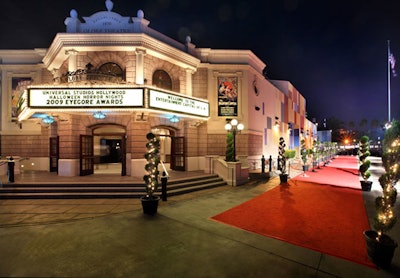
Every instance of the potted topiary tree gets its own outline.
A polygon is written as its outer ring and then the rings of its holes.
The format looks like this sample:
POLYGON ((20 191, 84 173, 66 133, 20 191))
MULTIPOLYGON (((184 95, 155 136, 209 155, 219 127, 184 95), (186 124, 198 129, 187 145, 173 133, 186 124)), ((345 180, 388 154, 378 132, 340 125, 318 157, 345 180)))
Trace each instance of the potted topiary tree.
POLYGON ((230 131, 227 135, 226 146, 227 144, 226 151, 226 161, 229 162, 235 162, 236 160, 236 158, 234 156, 234 137, 233 133, 230 133, 230 131))
POLYGON ((280 176, 280 182, 282 183, 286 183, 288 178, 288 175, 286 169, 286 161, 285 148, 286 146, 285 141, 283 137, 280 137, 279 141, 278 158, 278 164, 279 162, 278 168, 280 171, 281 172, 279 176, 280 176))
POLYGON ((158 165, 160 161, 160 143, 158 138, 152 133, 148 133, 146 136, 147 140, 146 147, 148 151, 145 155, 147 162, 144 169, 149 173, 143 176, 146 186, 146 196, 141 197, 142 206, 144 214, 152 215, 156 214, 160 197, 153 194, 157 191, 159 184, 158 176, 159 177, 158 165))
POLYGON ((369 258, 380 267, 385 268, 390 268, 394 252, 398 245, 397 242, 384 232, 386 232, 393 228, 396 222, 395 214, 393 210, 397 195, 397 191, 395 187, 400 178, 400 173, 399 169, 400 165, 400 136, 393 140, 388 149, 384 151, 382 158, 383 165, 385 169, 385 173, 378 179, 382 187, 383 196, 377 197, 375 202, 376 208, 376 216, 374 220, 374 226, 375 230, 364 231, 364 236, 366 240, 367 250, 369 258))
POLYGON ((303 138, 301 141, 300 151, 301 159, 303 163, 303 167, 304 175, 307 170, 308 172, 308 163, 307 165, 308 159, 309 151, 306 147, 305 141, 303 138))
POLYGON ((314 139, 313 141, 313 145, 311 149, 312 159, 312 171, 315 172, 316 167, 318 164, 318 150, 317 145, 318 147, 318 141, 314 139))
POLYGON ((359 145, 358 157, 359 159, 359 172, 362 178, 361 182, 360 180, 361 186, 363 191, 370 191, 372 186, 372 181, 368 180, 371 175, 370 170, 369 172, 370 164, 370 160, 367 158, 370 156, 369 145, 369 137, 365 135, 360 138, 359 145))

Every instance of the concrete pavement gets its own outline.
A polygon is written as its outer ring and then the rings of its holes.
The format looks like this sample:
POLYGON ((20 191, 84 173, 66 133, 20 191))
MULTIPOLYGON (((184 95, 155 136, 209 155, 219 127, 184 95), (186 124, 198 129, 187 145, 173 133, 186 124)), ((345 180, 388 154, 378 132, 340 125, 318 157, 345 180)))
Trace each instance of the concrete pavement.
MULTIPOLYGON (((225 187, 169 198, 167 202, 160 202, 158 214, 152 217, 144 215, 141 210, 140 200, 42 200, 19 201, 15 200, 0 200, 0 277, 7 277, 400 277, 400 251, 396 250, 391 271, 374 269, 277 240, 251 233, 210 220, 212 216, 244 202, 278 185, 280 178, 273 178, 267 182, 254 182, 238 187, 225 187)), ((374 199, 380 189, 375 177, 372 191, 363 193, 368 215, 371 221, 374 212, 373 207, 374 199)), ((400 230, 400 223, 389 234, 399 240, 400 230)), ((378 162, 373 162, 372 172, 378 173, 382 170, 378 162)), ((399 201, 396 208, 399 211, 399 201)))

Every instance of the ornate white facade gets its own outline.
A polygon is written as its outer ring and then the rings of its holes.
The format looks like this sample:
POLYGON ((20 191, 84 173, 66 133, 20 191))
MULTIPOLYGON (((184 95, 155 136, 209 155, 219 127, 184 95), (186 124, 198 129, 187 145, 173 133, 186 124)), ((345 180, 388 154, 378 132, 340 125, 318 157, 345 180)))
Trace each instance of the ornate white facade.
POLYGON ((251 50, 237 50, 198 48, 191 41, 189 36, 182 44, 149 27, 150 23, 144 16, 144 12, 139 10, 136 17, 122 16, 112 11, 112 1, 107 1, 106 9, 80 20, 77 11, 72 10, 69 17, 65 19, 66 32, 57 34, 48 49, 20 50, 0 50, 1 92, 1 113, 0 124, 1 144, 0 153, 3 158, 10 155, 28 159, 20 161, 20 168, 32 170, 57 171, 59 175, 70 176, 96 174, 96 167, 109 161, 120 163, 117 170, 123 175, 142 176, 143 172, 146 135, 150 130, 159 135, 163 142, 162 157, 166 166, 174 170, 194 171, 199 170, 210 171, 210 158, 224 157, 226 148, 226 132, 224 128, 227 120, 236 118, 246 127, 236 138, 236 151, 241 167, 252 167, 250 162, 259 162, 262 155, 277 157, 279 136, 285 137, 290 148, 298 147, 299 135, 311 140, 316 134, 316 127, 306 119, 306 105, 304 97, 287 81, 270 81, 262 74, 266 66, 251 50), (111 149, 114 154, 104 153, 104 149, 111 149))

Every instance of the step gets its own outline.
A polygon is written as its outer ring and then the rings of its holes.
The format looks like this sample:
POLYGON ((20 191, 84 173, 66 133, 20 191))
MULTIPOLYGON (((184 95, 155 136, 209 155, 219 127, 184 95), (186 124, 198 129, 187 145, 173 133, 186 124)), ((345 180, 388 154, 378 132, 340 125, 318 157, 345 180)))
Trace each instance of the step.
POLYGON ((221 181, 219 182, 209 183, 196 186, 179 188, 170 190, 167 190, 167 196, 175 196, 193 192, 203 190, 210 189, 223 186, 227 186, 227 184, 225 181, 221 181))
POLYGON ((104 187, 44 187, 24 187, 4 188, 0 188, 0 193, 44 193, 49 192, 47 193, 55 192, 53 193, 83 192, 81 193, 90 192, 144 192, 145 190, 144 186, 140 187, 118 187, 114 186, 108 187, 102 186, 104 187))
POLYGON ((89 193, 76 192, 62 193, 56 193, 46 193, 45 194, 41 193, 37 194, 19 193, 5 193, 0 195, 0 199, 103 199, 116 198, 114 199, 121 198, 134 198, 138 199, 144 195, 143 193, 139 194, 128 193, 124 192, 112 193, 103 193, 99 192, 89 193))
MULTIPOLYGON (((0 188, 0 199, 61 199, 106 198, 139 198, 145 195, 145 188, 144 184, 115 184, 110 182, 85 184, 81 183, 39 183, 34 183, 12 184, 7 184, 0 188)), ((228 185, 217 175, 206 175, 172 180, 167 182, 167 196, 173 196, 180 195, 196 191, 208 189, 228 185)), ((161 195, 161 183, 156 194, 161 195)))

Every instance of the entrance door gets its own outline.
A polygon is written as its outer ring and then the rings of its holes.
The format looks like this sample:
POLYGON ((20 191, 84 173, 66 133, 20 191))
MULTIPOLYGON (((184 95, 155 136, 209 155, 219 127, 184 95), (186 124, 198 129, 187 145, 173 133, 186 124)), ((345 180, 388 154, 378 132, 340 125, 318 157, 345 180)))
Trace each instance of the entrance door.
POLYGON ((94 153, 93 140, 93 136, 87 135, 80 135, 80 176, 90 175, 94 173, 94 153))
POLYGON ((49 138, 49 142, 50 150, 49 149, 50 157, 50 172, 57 172, 58 174, 58 168, 59 150, 59 137, 57 136, 58 137, 53 137, 49 138))
POLYGON ((172 170, 185 171, 185 138, 183 137, 171 137, 171 163, 170 167, 172 170))

